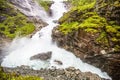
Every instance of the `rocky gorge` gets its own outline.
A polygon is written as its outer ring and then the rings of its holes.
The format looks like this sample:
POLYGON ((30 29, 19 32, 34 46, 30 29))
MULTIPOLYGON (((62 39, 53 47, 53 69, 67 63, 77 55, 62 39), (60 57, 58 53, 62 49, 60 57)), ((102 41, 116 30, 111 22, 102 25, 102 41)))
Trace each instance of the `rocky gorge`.
MULTIPOLYGON (((91 33, 92 32, 88 33, 82 29, 74 29, 67 34, 63 32, 62 31, 58 25, 57 29, 56 26, 53 30, 52 35, 53 44, 55 40, 55 42, 59 45, 58 46, 63 48, 74 53, 74 54, 85 62, 86 62, 95 66, 98 67, 104 71, 105 71, 111 76, 113 80, 119 80, 120 70, 119 72, 120 65, 119 58, 120 60, 119 50, 119 46, 115 52, 114 50, 114 45, 119 43, 119 40, 114 43, 110 42, 110 45, 112 45, 112 48, 111 46, 109 47, 105 44, 107 43, 102 43, 96 42, 96 39, 99 35, 99 33, 95 34, 91 33)), ((75 67, 71 67, 64 69, 58 69, 53 66, 53 68, 51 69, 46 69, 34 70, 29 67, 30 66, 23 65, 20 67, 13 68, 9 68, 3 67, 2 70, 4 72, 12 74, 10 73, 12 73, 16 75, 17 76, 21 75, 24 76, 35 76, 40 77, 44 80, 110 80, 108 79, 100 78, 97 74, 89 72, 82 72, 78 69, 73 68, 75 67)), ((31 11, 28 6, 24 6, 24 2, 22 5, 23 5, 22 7, 19 1, 21 0, 7 0, 10 2, 14 5, 15 10, 23 12, 22 14, 26 15, 27 21, 26 23, 32 23, 32 25, 36 28, 29 33, 28 31, 27 35, 23 29, 24 33, 20 36, 24 36, 28 35, 32 40, 33 35, 42 28, 48 24, 43 21, 40 19, 37 18, 39 17, 36 13, 36 17, 32 17, 33 15, 27 15, 31 12, 28 11, 31 11)), ((110 7, 106 4, 110 1, 106 2, 105 0, 103 1, 100 0, 99 2, 98 0, 95 7, 91 9, 91 7, 88 11, 94 11, 94 9, 95 8, 98 13, 100 15, 110 20, 114 18, 115 20, 114 24, 120 25, 119 24, 119 7, 118 5, 113 7, 111 5, 110 7), (104 6, 100 4, 105 3, 106 3, 104 6), (109 11, 110 10, 117 10, 115 11, 109 11), (99 9, 97 6, 101 6, 99 9), (107 17, 104 15, 106 15, 109 14, 107 17), (113 13, 108 13, 110 12, 115 12, 113 13), (109 12, 105 12, 105 11, 107 11, 109 12), (109 16, 112 15, 111 17, 109 16), (116 18, 117 16, 117 20, 116 18)), ((62 19, 64 16, 58 21, 56 20, 52 20, 56 23, 60 23, 60 27, 64 21, 69 21, 67 22, 72 23, 72 21, 74 21, 78 20, 79 22, 83 21, 88 18, 86 17, 92 17, 90 16, 94 14, 90 14, 86 15, 88 16, 82 17, 81 16, 88 10, 84 11, 77 12, 77 10, 76 10, 72 12, 71 10, 70 15, 72 16, 68 16, 67 19, 63 20, 62 19)), ((37 60, 42 60, 43 62, 50 61, 50 60, 54 54, 54 52, 49 51, 47 52, 41 52, 37 54, 30 57, 31 62, 32 61, 37 60)), ((3 48, 3 44, 4 46, 6 42, 11 42, 11 38, 7 37, 6 34, 2 34, 1 39, 0 47, 3 48)), ((65 63, 58 58, 58 59, 53 60, 53 61, 56 65, 63 66, 65 63)), ((68 6, 73 7, 72 4, 73 6, 72 2, 65 2, 68 6)), ((2 17, 0 20, 1 21, 5 21, 5 17, 1 16, 2 17)), ((33 0, 30 0, 30 4, 34 5, 34 4, 33 0)), ((119 2, 115 2, 114 5, 119 4, 119 2)), ((52 15, 51 11, 47 11, 51 14, 49 15, 52 16, 51 13, 52 15)), ((64 13, 64 15, 69 14, 69 11, 68 13, 64 13)), ((2 54, 1 56, 0 54, 0 58, 3 58, 2 54)), ((20 26, 15 25, 15 28, 20 26)), ((41 12, 40 15, 45 14, 41 12)), ((14 24, 11 24, 7 26, 10 26, 14 24)), ((1 30, 5 31, 2 29, 0 25, 1 30)), ((0 51, 2 53, 3 53, 1 49, 0 51)), ((52 5, 48 5, 49 7, 52 5)), ((34 6, 33 9, 35 9, 34 6)), ((34 16, 36 12, 35 11, 34 16)), ((2 25, 3 22, 1 22, 2 25)), ((76 23, 75 26, 77 26, 76 23)), ((11 31, 14 32, 14 31, 15 30, 11 31)), ((21 22, 23 21, 18 21, 21 22)), ((113 33, 116 34, 118 33, 113 33)), ((58 49, 58 51, 57 54, 59 51, 58 49)), ((28 0, 24 0, 26 1, 28 0)), ((93 0, 89 0, 91 1, 93 0)), ((1 78, 1 74, 0 76, 1 78)))

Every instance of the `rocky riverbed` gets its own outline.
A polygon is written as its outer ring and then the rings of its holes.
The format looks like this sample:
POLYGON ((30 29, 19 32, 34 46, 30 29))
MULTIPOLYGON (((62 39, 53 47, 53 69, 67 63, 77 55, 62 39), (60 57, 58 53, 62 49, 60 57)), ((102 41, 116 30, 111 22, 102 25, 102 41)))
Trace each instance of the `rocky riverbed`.
POLYGON ((24 66, 20 67, 14 68, 3 68, 4 72, 10 73, 14 73, 20 75, 26 75, 37 76, 41 77, 45 80, 105 80, 107 79, 103 79, 98 76, 98 75, 90 73, 91 72, 82 72, 79 70, 72 67, 65 69, 54 69, 56 68, 50 69, 45 69, 37 70, 29 69, 28 67, 24 66))

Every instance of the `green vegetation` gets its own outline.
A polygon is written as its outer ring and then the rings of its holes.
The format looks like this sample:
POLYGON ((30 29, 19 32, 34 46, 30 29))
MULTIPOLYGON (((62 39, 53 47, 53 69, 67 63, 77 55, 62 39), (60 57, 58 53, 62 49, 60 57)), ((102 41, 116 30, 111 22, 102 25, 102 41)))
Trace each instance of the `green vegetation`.
POLYGON ((79 2, 77 3, 76 4, 74 0, 69 0, 73 3, 71 4, 75 4, 74 5, 69 12, 64 15, 64 17, 60 18, 59 23, 61 24, 59 28, 59 30, 66 34, 73 31, 74 30, 76 30, 80 28, 80 24, 83 25, 83 24, 81 24, 85 19, 89 18, 91 15, 95 14, 96 16, 96 13, 94 12, 90 12, 90 11, 94 6, 96 2, 97 1, 93 1, 93 2, 90 0, 90 2, 89 4, 89 0, 88 0, 88 4, 86 1, 86 4, 85 2, 81 0, 77 1, 79 2), (86 5, 84 5, 85 3, 86 5), (82 20, 83 18, 84 20, 82 20))
POLYGON ((48 0, 47 1, 45 0, 35 0, 47 11, 49 11, 50 5, 51 7, 52 2, 48 0))
POLYGON ((34 76, 24 76, 18 75, 14 73, 7 73, 3 72, 2 68, 0 68, 0 80, 44 80, 42 78, 34 76))
POLYGON ((59 20, 60 26, 59 25, 58 29, 65 34, 68 34, 74 31, 76 31, 80 29, 86 31, 84 32, 89 33, 94 35, 98 34, 99 35, 96 39, 96 43, 97 42, 105 46, 106 47, 114 47, 116 51, 117 50, 120 50, 120 44, 119 46, 120 38, 120 25, 116 23, 118 22, 116 20, 112 20, 112 19, 107 20, 107 15, 108 17, 112 15, 113 14, 109 11, 107 9, 105 13, 105 11, 101 13, 98 11, 100 11, 102 7, 103 9, 103 10, 107 8, 108 5, 112 7, 113 8, 114 4, 116 8, 116 6, 119 2, 118 1, 114 2, 111 1, 110 3, 108 0, 108 3, 103 1, 97 2, 97 0, 67 0, 71 2, 73 6, 69 12, 64 14, 64 16, 59 20), (99 6, 98 4, 99 2, 99 6))
POLYGON ((96 2, 96 0, 70 0, 74 7, 71 9, 81 11, 88 9, 93 8, 96 2))
POLYGON ((1 9, 0 18, 1 16, 0 23, 0 35, 3 36, 8 37, 6 38, 11 38, 11 39, 17 36, 17 35, 21 35, 24 36, 29 34, 33 32, 35 28, 35 27, 32 22, 28 21, 26 17, 27 16, 25 16, 21 13, 18 11, 14 10, 13 6, 5 0, 0 0, 0 11, 1 9))

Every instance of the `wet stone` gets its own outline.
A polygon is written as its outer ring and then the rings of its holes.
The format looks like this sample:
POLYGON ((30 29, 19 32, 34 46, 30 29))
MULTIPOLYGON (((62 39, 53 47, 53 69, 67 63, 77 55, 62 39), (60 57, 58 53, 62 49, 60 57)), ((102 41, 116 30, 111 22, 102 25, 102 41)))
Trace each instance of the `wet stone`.
POLYGON ((42 61, 50 59, 52 54, 52 52, 50 51, 45 53, 40 53, 31 57, 30 56, 30 60, 44 60, 42 61))

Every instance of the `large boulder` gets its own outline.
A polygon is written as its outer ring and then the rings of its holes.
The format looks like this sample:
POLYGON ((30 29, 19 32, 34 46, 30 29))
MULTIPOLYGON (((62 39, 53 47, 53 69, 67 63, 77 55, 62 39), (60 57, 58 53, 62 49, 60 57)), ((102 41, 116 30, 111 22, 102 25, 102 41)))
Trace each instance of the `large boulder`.
POLYGON ((47 60, 51 58, 52 52, 50 51, 46 53, 40 53, 31 57, 30 56, 30 60, 43 60, 43 61, 47 60))

